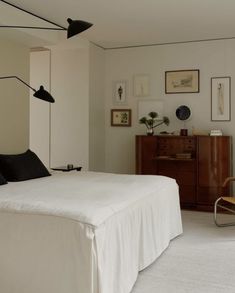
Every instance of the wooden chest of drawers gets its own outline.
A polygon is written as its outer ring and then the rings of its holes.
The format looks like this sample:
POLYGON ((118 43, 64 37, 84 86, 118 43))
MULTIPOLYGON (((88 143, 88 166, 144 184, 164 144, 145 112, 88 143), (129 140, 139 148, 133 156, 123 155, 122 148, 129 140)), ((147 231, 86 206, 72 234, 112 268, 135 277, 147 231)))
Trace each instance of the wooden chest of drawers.
MULTIPOLYGON (((221 194, 222 188, 222 184, 225 178, 231 175, 231 137, 227 136, 219 136, 215 137, 209 136, 136 136, 136 174, 152 174, 168 176, 176 179, 179 186, 181 206, 184 208, 192 208, 204 210, 212 210, 215 199, 221 194)), ((230 187, 226 191, 229 196, 230 193, 230 187)))

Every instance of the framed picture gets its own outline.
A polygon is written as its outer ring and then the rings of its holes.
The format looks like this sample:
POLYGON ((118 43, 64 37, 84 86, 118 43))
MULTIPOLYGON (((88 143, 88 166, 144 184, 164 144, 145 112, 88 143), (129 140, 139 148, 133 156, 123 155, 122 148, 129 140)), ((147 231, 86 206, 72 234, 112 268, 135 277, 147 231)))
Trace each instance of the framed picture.
POLYGON ((166 94, 187 93, 199 93, 199 70, 180 70, 176 71, 166 71, 165 74, 165 92, 166 94))
POLYGON ((143 117, 147 117, 150 112, 157 112, 158 114, 158 118, 161 119, 162 119, 163 115, 163 101, 159 100, 142 100, 138 102, 138 120, 142 118, 143 117))
POLYGON ((131 109, 111 109, 111 126, 131 126, 131 109))
POLYGON ((134 78, 134 96, 139 97, 149 96, 149 76, 147 75, 135 75, 134 78))
POLYGON ((214 121, 230 121, 231 119, 231 77, 212 77, 211 80, 211 120, 214 121))
POLYGON ((114 104, 118 105, 121 104, 126 104, 127 100, 126 101, 127 89, 127 81, 121 80, 123 81, 115 81, 113 85, 113 98, 114 104))

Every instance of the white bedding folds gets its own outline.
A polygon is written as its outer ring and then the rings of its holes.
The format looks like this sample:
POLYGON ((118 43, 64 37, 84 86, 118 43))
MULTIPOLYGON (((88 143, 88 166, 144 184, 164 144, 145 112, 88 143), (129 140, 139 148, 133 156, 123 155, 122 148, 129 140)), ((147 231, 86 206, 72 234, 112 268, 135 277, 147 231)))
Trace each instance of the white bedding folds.
POLYGON ((0 292, 11 293, 130 293, 139 272, 153 262, 165 249, 168 245, 170 240, 182 233, 182 228, 179 204, 178 187, 175 180, 161 176, 119 175, 113 174, 75 171, 67 173, 56 172, 50 177, 9 184, 0 187, 0 292))

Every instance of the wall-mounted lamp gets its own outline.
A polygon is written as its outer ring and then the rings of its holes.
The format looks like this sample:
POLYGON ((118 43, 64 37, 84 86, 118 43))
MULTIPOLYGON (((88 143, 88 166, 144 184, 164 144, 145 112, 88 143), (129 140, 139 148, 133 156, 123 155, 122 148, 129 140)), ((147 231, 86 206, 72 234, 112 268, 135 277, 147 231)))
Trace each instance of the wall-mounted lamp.
POLYGON ((93 24, 90 23, 85 21, 79 20, 73 20, 70 18, 67 19, 68 23, 68 28, 66 28, 53 22, 46 19, 28 11, 8 2, 4 0, 0 0, 0 1, 5 3, 15 8, 33 16, 49 23, 58 27, 43 27, 27 26, 7 25, 0 25, 1 28, 18 28, 31 29, 50 30, 66 30, 67 32, 67 38, 69 38, 78 34, 86 30, 92 26, 93 24))
POLYGON ((14 78, 18 80, 24 84, 32 90, 34 91, 34 92, 33 96, 37 98, 45 101, 50 103, 54 103, 55 101, 51 94, 44 89, 43 86, 40 86, 39 90, 37 90, 33 88, 20 78, 16 76, 0 76, 0 79, 9 79, 14 78))

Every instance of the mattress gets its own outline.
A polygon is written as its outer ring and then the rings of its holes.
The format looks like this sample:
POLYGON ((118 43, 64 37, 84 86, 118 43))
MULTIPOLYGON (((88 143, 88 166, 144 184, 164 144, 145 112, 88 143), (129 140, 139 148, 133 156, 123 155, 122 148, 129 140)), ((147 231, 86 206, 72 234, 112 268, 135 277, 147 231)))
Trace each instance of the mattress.
POLYGON ((182 233, 182 227, 179 203, 178 186, 174 179, 162 176, 120 175, 115 174, 88 172, 74 172, 65 173, 56 172, 49 177, 8 184, 0 187, 0 292, 9 293, 99 293, 130 293, 139 272, 153 262, 166 248, 169 244, 170 240, 182 233))

